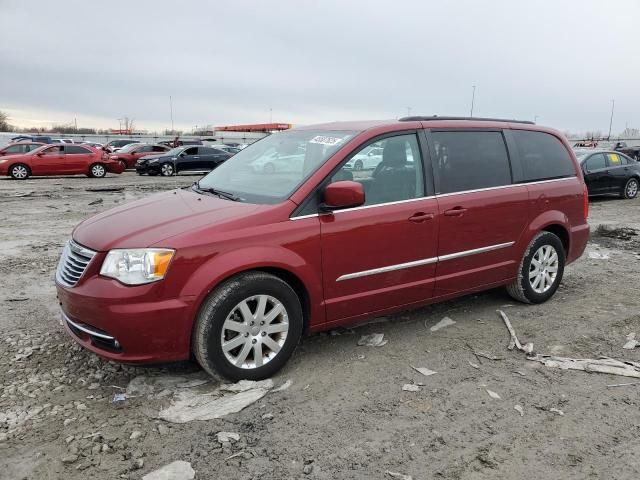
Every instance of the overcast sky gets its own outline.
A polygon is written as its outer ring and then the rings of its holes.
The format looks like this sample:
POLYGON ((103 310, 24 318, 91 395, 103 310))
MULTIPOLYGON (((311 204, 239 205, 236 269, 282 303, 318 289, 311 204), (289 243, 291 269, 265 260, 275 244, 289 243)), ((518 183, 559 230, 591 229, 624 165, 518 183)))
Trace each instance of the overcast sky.
POLYGON ((274 121, 304 124, 336 120, 393 118, 407 114, 408 106, 412 114, 469 115, 473 84, 477 86, 474 115, 530 119, 565 131, 608 130, 611 100, 616 99, 613 132, 640 125, 640 1, 636 0, 436 0, 376 0, 174 1, 0 0, 0 109, 9 113, 13 124, 24 126, 71 123, 76 116, 79 126, 103 128, 118 127, 118 118, 133 117, 137 128, 159 131, 170 127, 169 95, 173 98, 175 128, 190 130, 195 125, 268 122, 272 108, 274 121))

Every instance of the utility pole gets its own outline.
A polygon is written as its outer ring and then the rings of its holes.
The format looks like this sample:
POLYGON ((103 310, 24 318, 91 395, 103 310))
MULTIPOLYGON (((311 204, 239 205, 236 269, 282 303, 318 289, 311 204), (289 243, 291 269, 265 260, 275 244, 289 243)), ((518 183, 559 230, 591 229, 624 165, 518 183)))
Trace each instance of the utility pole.
POLYGON ((538 115, 534 115, 534 123, 537 123, 538 115))
POLYGON ((272 108, 269 109, 270 113, 270 122, 268 123, 273 123, 272 110, 272 108))
POLYGON ((609 130, 607 140, 608 142, 610 139, 611 131, 612 127, 612 123, 614 114, 615 103, 615 99, 612 99, 612 106, 610 120, 609 130))
POLYGON ((408 106, 407 109, 407 116, 411 116, 411 107, 408 106))
POLYGON ((76 135, 78 133, 77 120, 76 116, 75 118, 74 116, 75 131, 76 135))
POLYGON ((476 87, 474 84, 472 87, 472 97, 471 102, 470 117, 473 117, 474 106, 475 98, 476 87))
POLYGON ((174 132, 174 122, 173 117, 172 100, 172 96, 169 96, 170 109, 171 127, 171 134, 175 133, 174 132))

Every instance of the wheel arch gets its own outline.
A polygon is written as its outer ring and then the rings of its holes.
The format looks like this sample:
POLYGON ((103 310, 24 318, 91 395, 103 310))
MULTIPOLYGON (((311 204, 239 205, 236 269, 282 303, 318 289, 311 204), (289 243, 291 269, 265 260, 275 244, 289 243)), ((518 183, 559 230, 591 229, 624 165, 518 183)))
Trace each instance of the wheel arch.
POLYGON ((565 251, 565 256, 569 256, 570 246, 570 236, 568 230, 561 224, 554 223, 548 225, 544 227, 541 231, 546 231, 554 234, 559 237, 562 243, 563 247, 565 251))

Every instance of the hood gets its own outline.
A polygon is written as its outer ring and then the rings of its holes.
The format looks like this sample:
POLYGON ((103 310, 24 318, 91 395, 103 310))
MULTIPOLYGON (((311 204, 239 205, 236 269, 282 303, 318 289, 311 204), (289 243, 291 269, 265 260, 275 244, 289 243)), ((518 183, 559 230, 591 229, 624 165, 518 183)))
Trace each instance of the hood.
POLYGON ((6 155, 0 156, 0 161, 7 160, 20 159, 24 160, 26 156, 27 157, 31 157, 33 153, 28 152, 27 153, 17 154, 6 155))
POLYGON ((143 156, 138 159, 141 160, 148 160, 165 157, 169 158, 173 158, 173 156, 167 155, 165 154, 167 153, 160 153, 158 154, 152 154, 143 156))
POLYGON ((239 220, 247 221, 247 217, 272 207, 268 205, 257 205, 230 201, 207 195, 201 195, 189 190, 175 190, 157 194, 107 211, 87 219, 76 227, 73 232, 73 239, 80 244, 96 251, 107 251, 114 248, 141 248, 153 246, 171 247, 170 244, 159 244, 164 240, 208 225, 222 228, 226 225, 239 220))

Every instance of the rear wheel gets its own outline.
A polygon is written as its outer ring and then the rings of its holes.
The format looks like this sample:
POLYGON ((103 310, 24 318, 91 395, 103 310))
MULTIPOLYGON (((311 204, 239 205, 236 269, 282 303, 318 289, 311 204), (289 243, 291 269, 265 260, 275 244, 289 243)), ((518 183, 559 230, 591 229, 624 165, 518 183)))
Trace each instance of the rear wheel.
POLYGON ((294 290, 285 282, 279 278, 263 272, 250 272, 235 276, 223 283, 210 294, 204 302, 197 317, 192 340, 195 357, 201 366, 213 377, 222 376, 235 381, 242 379, 258 380, 269 377, 282 368, 293 352, 302 334, 303 317, 300 301, 294 290))
POLYGON ((15 164, 9 168, 9 173, 12 178, 18 180, 22 180, 27 179, 30 175, 30 171, 29 167, 23 164, 15 164))
POLYGON ((173 165, 169 163, 166 163, 161 166, 161 175, 164 176, 172 176, 176 173, 175 172, 173 165))
POLYGON ((103 165, 99 163, 95 163, 90 166, 89 171, 89 176, 93 178, 101 178, 105 176, 106 174, 106 169, 103 165))
POLYGON ((511 284, 507 286, 508 293, 515 299, 525 303, 541 303, 551 298, 557 289, 562 279, 565 263, 565 252, 562 242, 554 233, 543 231, 535 236, 529 245, 522 259, 517 279, 511 284))
POLYGON ((635 198, 638 194, 639 188, 640 183, 637 178, 631 178, 626 183, 621 196, 626 199, 631 199, 635 198))

